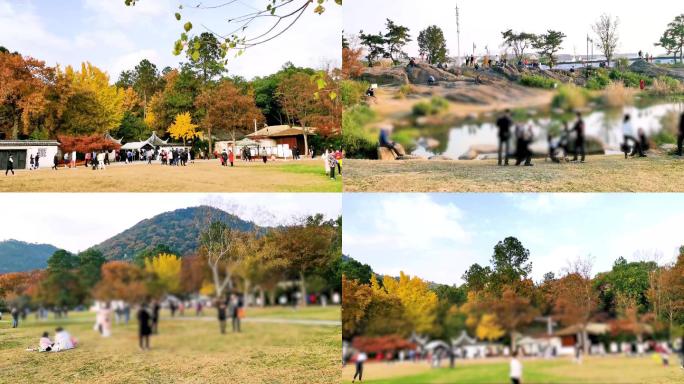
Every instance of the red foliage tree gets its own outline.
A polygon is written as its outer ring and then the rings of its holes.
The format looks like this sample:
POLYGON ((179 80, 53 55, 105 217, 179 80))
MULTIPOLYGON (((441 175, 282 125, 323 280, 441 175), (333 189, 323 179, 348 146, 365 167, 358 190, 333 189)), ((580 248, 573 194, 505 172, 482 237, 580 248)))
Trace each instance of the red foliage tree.
POLYGON ((66 152, 70 152, 74 151, 84 153, 95 151, 100 151, 104 150, 109 151, 120 149, 121 145, 116 142, 106 138, 99 134, 93 134, 95 135, 81 136, 58 135, 58 139, 61 145, 61 149, 66 152))

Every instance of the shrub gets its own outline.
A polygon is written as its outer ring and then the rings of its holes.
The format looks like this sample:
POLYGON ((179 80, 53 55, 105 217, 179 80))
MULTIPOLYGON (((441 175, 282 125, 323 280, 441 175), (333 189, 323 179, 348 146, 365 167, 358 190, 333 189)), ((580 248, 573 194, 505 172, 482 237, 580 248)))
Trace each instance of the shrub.
POLYGON ((412 112, 414 116, 426 116, 431 114, 432 112, 432 108, 430 103, 426 102, 422 101, 424 102, 419 102, 413 105, 412 112))
POLYGON ((555 108, 560 108, 566 110, 573 110, 585 107, 589 99, 589 96, 586 90, 571 84, 567 85, 562 85, 553 99, 552 104, 555 108))
POLYGON ((646 85, 652 85, 653 79, 649 77, 643 76, 634 72, 630 71, 621 71, 616 69, 612 69, 609 74, 609 78, 614 81, 620 81, 627 87, 638 88, 640 85, 640 80, 644 80, 646 85))
POLYGON ((348 80, 342 80, 340 83, 340 90, 342 102, 344 107, 350 107, 361 103, 362 100, 369 85, 367 82, 363 82, 348 80))
POLYGON ((401 99, 403 99, 407 97, 407 96, 416 92, 415 88, 411 85, 409 84, 405 84, 400 87, 400 88, 396 96, 396 98, 401 99))
POLYGON ((605 88, 611 81, 608 75, 605 70, 596 70, 587 81, 586 88, 593 90, 601 90, 605 88))
POLYGON ((444 98, 440 96, 433 96, 430 103, 432 108, 432 114, 435 114, 440 113, 446 111, 449 109, 449 101, 444 98))
POLYGON ((601 96, 601 101, 605 106, 610 107, 621 107, 630 104, 632 100, 632 94, 622 83, 616 82, 617 83, 612 83, 606 87, 601 96))
POLYGON ((666 76, 658 76, 653 82, 651 89, 651 93, 658 95, 667 95, 675 93, 681 93, 684 88, 679 80, 666 76))
POLYGON ((377 155, 377 139, 373 133, 365 127, 375 119, 375 114, 368 106, 362 105, 358 105, 344 110, 342 120, 342 144, 348 157, 355 158, 375 158, 377 155))
POLYGON ((530 87, 549 89, 556 88, 557 84, 554 80, 543 76, 537 75, 528 75, 526 74, 521 76, 520 83, 523 85, 530 87))
POLYGON ((391 136, 392 140, 402 145, 406 151, 410 153, 416 146, 416 141, 419 136, 419 131, 416 129, 402 129, 394 132, 391 136))

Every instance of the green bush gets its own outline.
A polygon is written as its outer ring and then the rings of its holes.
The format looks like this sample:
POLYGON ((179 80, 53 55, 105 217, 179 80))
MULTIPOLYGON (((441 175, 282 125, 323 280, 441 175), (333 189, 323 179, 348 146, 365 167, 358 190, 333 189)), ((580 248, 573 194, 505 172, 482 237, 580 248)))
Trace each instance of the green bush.
POLYGON ((611 82, 610 78, 608 74, 605 70, 596 70, 587 81, 586 88, 593 90, 601 90, 605 88, 611 82))
POLYGON ((348 158, 377 158, 377 137, 365 127, 375 119, 375 114, 368 106, 362 105, 358 105, 353 107, 345 109, 342 118, 342 145, 348 158))
POLYGON ((361 103, 370 84, 366 82, 355 81, 351 80, 344 80, 340 82, 340 87, 341 99, 344 107, 351 107, 357 105, 361 103))
POLYGON ((589 100, 589 94, 585 89, 572 85, 562 85, 558 90, 552 101, 553 107, 568 110, 574 110, 586 106, 589 100))
POLYGON ((419 102, 415 104, 414 103, 412 110, 413 115, 417 117, 422 116, 426 116, 432 114, 432 107, 430 103, 426 102, 419 102))
POLYGON ((649 77, 640 75, 640 74, 627 70, 623 71, 614 69, 609 72, 609 78, 614 81, 622 81, 626 87, 638 88, 640 85, 640 81, 642 78, 645 82, 645 84, 650 86, 653 82, 653 79, 649 77))
POLYGON ((432 108, 432 113, 435 114, 443 112, 448 110, 449 108, 449 101, 446 99, 440 96, 434 96, 431 100, 430 104, 432 108))
POLYGON ((673 134, 667 130, 663 129, 658 132, 652 136, 652 140, 655 142, 656 146, 659 146, 663 144, 675 144, 676 142, 676 135, 673 134))
POLYGON ((409 84, 406 84, 402 85, 397 93, 396 98, 400 99, 404 99, 405 98, 409 95, 415 92, 415 88, 411 85, 409 84))
POLYGON ((402 145, 406 151, 411 152, 416 146, 416 141, 419 136, 419 131, 416 129, 401 129, 394 132, 391 136, 392 140, 402 145))
POLYGON ((557 84, 555 80, 543 76, 537 75, 528 75, 526 74, 521 77, 520 82, 523 85, 530 87, 549 89, 556 88, 557 84))
POLYGON ((431 98, 430 102, 422 101, 415 104, 412 109, 412 112, 415 117, 419 117, 423 116, 434 115, 447 111, 449 108, 449 102, 444 98, 440 96, 435 96, 431 98))

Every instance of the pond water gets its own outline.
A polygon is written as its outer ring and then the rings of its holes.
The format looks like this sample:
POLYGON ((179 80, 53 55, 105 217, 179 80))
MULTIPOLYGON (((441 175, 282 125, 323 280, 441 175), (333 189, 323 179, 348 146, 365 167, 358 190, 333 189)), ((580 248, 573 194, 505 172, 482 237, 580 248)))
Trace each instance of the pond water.
MULTIPOLYGON (((648 138, 662 130, 662 118, 669 113, 677 113, 677 122, 684 109, 684 102, 671 102, 642 107, 629 106, 616 110, 597 110, 593 112, 584 114, 587 137, 597 139, 602 142, 608 154, 619 153, 622 140, 622 121, 624 114, 630 114, 635 132, 640 128, 644 129, 648 138)), ((444 129, 430 128, 420 129, 421 135, 412 154, 417 156, 428 157, 435 155, 442 155, 455 159, 469 151, 474 146, 489 146, 498 144, 498 130, 494 123, 496 116, 491 116, 484 122, 465 122, 454 127, 444 129)), ((541 111, 531 111, 531 117, 515 122, 532 127, 535 139, 531 149, 544 151, 547 147, 547 133, 550 128, 557 129, 562 123, 559 117, 551 117, 541 111)), ((570 116, 570 127, 574 121, 574 116, 570 116)))

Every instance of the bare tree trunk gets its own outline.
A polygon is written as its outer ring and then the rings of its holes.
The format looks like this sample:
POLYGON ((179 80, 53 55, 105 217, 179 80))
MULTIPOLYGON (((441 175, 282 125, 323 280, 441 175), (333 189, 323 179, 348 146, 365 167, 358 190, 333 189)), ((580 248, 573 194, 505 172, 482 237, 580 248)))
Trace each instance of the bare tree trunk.
POLYGON ((19 116, 16 114, 15 114, 12 128, 11 137, 13 140, 17 140, 18 139, 19 127, 19 116))
POLYGON ((209 127, 207 128, 208 136, 208 152, 207 154, 209 158, 209 155, 214 153, 214 151, 212 147, 212 142, 211 127, 209 127))
POLYGON ((306 283, 305 276, 303 271, 299 271, 300 279, 300 283, 301 285, 300 290, 302 297, 302 306, 305 307, 307 306, 307 296, 306 283))
POLYGON ((245 306, 248 307, 253 303, 253 299, 254 297, 251 291, 250 290, 250 284, 251 286, 249 279, 244 279, 244 292, 246 300, 245 301, 245 306))
POLYGON ((275 306, 276 304, 276 292, 275 288, 268 292, 269 296, 269 301, 271 306, 275 306))
POLYGON ((581 331, 582 342, 584 354, 587 355, 589 354, 589 341, 588 334, 586 328, 586 326, 584 326, 581 331))
POLYGON ((306 128, 303 127, 303 133, 305 149, 305 158, 307 158, 309 154, 308 145, 307 135, 307 131, 306 128))
POLYGON ((265 305, 265 298, 264 289, 262 288, 261 287, 259 291, 260 303, 260 307, 262 307, 262 309, 265 305))

